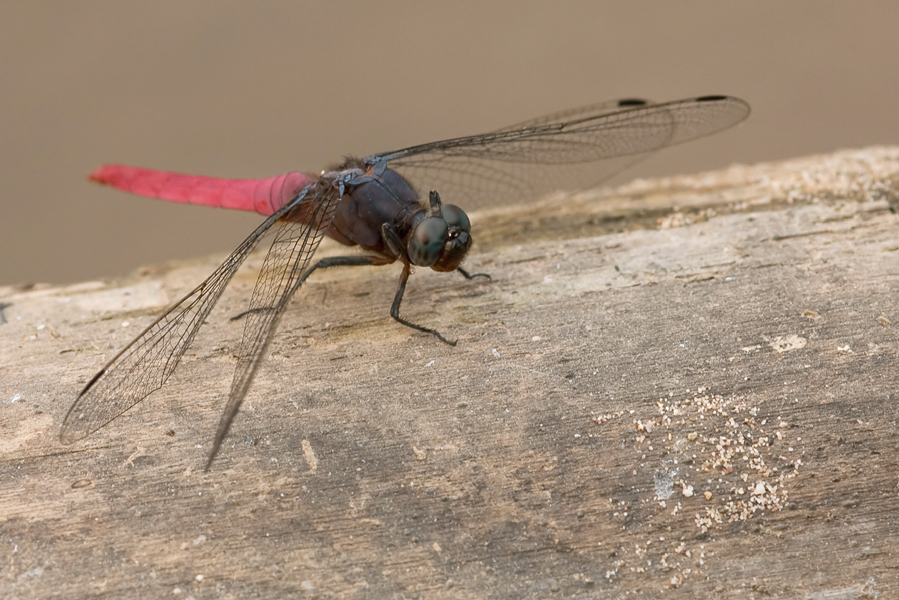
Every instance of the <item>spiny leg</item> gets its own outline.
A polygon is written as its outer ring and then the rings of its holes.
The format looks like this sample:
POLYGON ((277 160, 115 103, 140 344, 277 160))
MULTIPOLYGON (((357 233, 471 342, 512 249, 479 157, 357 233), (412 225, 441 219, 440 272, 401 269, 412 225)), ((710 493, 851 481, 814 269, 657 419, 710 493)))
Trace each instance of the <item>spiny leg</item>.
MULTIPOLYGON (((390 258, 379 256, 363 256, 328 257, 321 260, 306 271, 298 281, 298 285, 302 284, 315 270, 339 266, 376 266, 385 265, 394 261, 390 258)), ((448 345, 455 346, 457 342, 447 339, 436 330, 421 326, 408 321, 399 315, 399 309, 404 293, 406 284, 411 272, 411 264, 405 263, 399 282, 396 294, 390 311, 391 317, 403 325, 422 332, 431 334, 448 345)), ((259 312, 272 309, 270 307, 260 307, 253 310, 242 312, 229 320, 236 320, 254 312, 259 312)), ((459 272, 468 279, 480 276, 491 278, 486 274, 475 274, 471 275, 459 267, 459 272)))
POLYGON ((479 273, 471 274, 467 271, 461 267, 457 267, 456 270, 467 279, 471 280, 477 277, 484 277, 488 279, 488 280, 492 280, 492 278, 489 274, 485 273, 479 273))
POLYGON ((406 283, 411 273, 411 266, 407 261, 404 265, 403 271, 399 280, 397 291, 390 312, 391 316, 398 322, 406 326, 422 332, 432 334, 441 341, 452 346, 456 346, 456 341, 448 340, 435 330, 412 323, 399 316, 399 309, 405 289, 406 283))
MULTIPOLYGON (((302 285, 305 281, 315 270, 338 266, 379 266, 391 263, 393 260, 386 257, 361 255, 363 256, 353 256, 331 257, 325 258, 319 261, 305 272, 298 281, 297 286, 302 285)), ((231 322, 242 318, 248 314, 271 310, 271 307, 258 307, 258 308, 242 312, 235 316, 230 318, 231 322)))

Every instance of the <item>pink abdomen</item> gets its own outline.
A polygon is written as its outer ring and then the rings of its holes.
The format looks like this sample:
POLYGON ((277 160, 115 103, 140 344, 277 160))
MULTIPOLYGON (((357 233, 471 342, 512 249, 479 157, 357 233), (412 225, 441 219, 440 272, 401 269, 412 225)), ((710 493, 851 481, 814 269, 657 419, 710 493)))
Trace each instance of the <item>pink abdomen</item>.
POLYGON ((264 215, 270 215, 295 198, 303 188, 317 180, 309 175, 293 172, 265 179, 227 179, 188 175, 120 165, 105 165, 88 176, 90 180, 136 194, 177 202, 197 204, 257 212, 264 215))

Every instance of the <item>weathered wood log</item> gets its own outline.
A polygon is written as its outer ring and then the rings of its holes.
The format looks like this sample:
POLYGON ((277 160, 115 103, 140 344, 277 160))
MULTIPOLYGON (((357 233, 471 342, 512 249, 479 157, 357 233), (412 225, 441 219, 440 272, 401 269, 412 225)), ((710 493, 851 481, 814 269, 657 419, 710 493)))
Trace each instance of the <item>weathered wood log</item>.
POLYGON ((403 315, 460 341, 455 348, 396 324, 387 315, 399 266, 318 272, 297 295, 211 472, 201 472, 231 377, 243 323, 228 321, 247 304, 262 253, 239 274, 169 384, 83 442, 64 447, 57 441, 60 422, 81 386, 164 308, 206 277, 221 257, 149 267, 119 281, 1 289, 4 323, 0 327, 0 529, 4 550, 0 594, 3 598, 125 598, 370 597, 475 598, 624 597, 719 598, 899 598, 899 368, 899 223, 889 207, 899 202, 899 148, 889 146, 683 177, 634 182, 619 189, 552 197, 540 204, 475 215, 470 270, 490 272, 491 282, 420 270, 411 280, 403 315))

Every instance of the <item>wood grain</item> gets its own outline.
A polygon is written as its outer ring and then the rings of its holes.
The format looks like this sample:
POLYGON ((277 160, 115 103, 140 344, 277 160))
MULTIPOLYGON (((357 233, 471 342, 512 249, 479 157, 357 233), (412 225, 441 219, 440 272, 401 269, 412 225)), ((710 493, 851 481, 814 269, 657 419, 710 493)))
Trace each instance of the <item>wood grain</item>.
POLYGON ((239 274, 168 386, 80 444, 61 446, 57 428, 78 391, 107 358, 212 270, 221 256, 147 268, 121 280, 56 287, 41 285, 1 289, 4 323, 0 327, 0 513, 0 596, 7 598, 387 598, 620 598, 869 598, 899 597, 899 452, 897 391, 899 350, 899 224, 889 207, 899 202, 899 147, 865 149, 684 177, 634 182, 618 189, 552 197, 540 204, 473 215, 476 246, 466 266, 493 275, 491 282, 423 271, 412 277, 403 315, 458 340, 455 349, 398 325, 387 316, 399 267, 345 269, 316 274, 294 301, 211 473, 201 471, 234 367, 242 323, 227 320, 246 306, 261 255, 239 274))

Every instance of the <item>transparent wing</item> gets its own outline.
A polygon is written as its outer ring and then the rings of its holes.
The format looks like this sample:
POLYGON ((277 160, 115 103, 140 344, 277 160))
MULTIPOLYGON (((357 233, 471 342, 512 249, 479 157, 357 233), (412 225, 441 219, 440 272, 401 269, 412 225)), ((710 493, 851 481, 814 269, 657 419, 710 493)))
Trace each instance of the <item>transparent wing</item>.
MULTIPOLYGON (((310 186, 301 192, 298 198, 270 216, 239 245, 223 263, 206 280, 160 317, 116 356, 88 382, 70 409, 61 428, 60 440, 67 444, 83 438, 102 427, 161 387, 171 375, 209 313, 238 269, 252 250, 272 226, 280 222, 282 233, 285 227, 280 219, 303 215, 301 206, 329 206, 334 203, 332 196, 310 186)), ((314 229, 313 225, 291 223, 287 229, 314 229)), ((321 234, 310 231, 309 237, 321 234)))
POLYGON ((552 191, 581 189, 606 179, 655 151, 717 132, 737 124, 749 116, 749 105, 741 99, 725 96, 708 96, 653 105, 640 99, 604 103, 557 113, 485 134, 441 141, 372 156, 366 162, 385 161, 409 180, 422 192, 436 189, 444 200, 471 209, 528 201, 552 191))
POLYGON ((555 123, 562 123, 587 118, 595 118, 603 115, 621 111, 631 107, 647 106, 657 104, 649 100, 632 98, 607 101, 548 114, 496 130, 491 133, 497 133, 538 127, 555 123))
POLYGON ((277 233, 265 259, 253 293, 238 354, 238 364, 234 375, 227 405, 220 421, 206 467, 208 469, 216 455, 247 392, 284 311, 288 303, 303 281, 302 277, 320 243, 325 231, 331 223, 343 192, 338 182, 316 195, 316 201, 311 204, 301 204, 279 221, 277 233))

